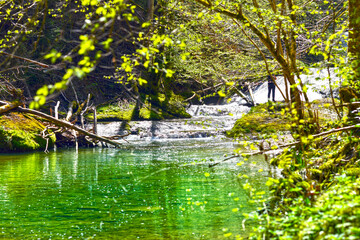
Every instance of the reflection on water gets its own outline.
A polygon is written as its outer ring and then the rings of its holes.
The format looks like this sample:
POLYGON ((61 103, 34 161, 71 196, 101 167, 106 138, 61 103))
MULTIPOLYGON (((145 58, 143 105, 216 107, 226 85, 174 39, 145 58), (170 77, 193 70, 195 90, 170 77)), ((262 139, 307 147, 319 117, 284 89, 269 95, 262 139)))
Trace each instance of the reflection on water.
POLYGON ((232 232, 234 237, 237 234, 244 235, 241 225, 243 218, 242 213, 254 210, 256 206, 252 206, 247 203, 248 198, 246 192, 240 187, 244 182, 236 177, 239 172, 248 174, 250 182, 262 190, 265 177, 257 169, 266 168, 261 159, 254 159, 239 167, 234 163, 226 163, 210 169, 207 164, 201 164, 204 159, 222 160, 222 154, 232 152, 233 146, 229 143, 220 143, 186 144, 178 142, 173 144, 165 143, 153 143, 141 148, 107 149, 87 149, 59 151, 47 154, 41 153, 10 155, 0 155, 0 238, 25 239, 48 238, 55 239, 74 238, 121 239, 222 239, 226 233, 232 232), (259 163, 253 166, 253 160, 259 163), (233 209, 240 209, 236 213, 233 209))

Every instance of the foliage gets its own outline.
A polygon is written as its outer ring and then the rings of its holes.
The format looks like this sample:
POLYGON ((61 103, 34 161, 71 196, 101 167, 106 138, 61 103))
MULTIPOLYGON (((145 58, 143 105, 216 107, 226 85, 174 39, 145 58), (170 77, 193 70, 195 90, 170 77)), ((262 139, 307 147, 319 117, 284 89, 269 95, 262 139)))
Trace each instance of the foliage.
MULTIPOLYGON (((302 1, 297 2, 291 1, 284 1, 280 4, 276 5, 275 1, 266 1, 262 2, 254 1, 245 1, 241 3, 229 1, 225 1, 221 3, 218 1, 212 1, 194 0, 207 9, 216 14, 221 14, 229 18, 233 21, 259 51, 261 53, 263 60, 267 63, 266 57, 256 42, 252 41, 250 34, 257 37, 262 46, 264 46, 271 56, 278 64, 286 80, 292 86, 290 90, 291 96, 292 106, 297 110, 298 118, 303 120, 304 116, 303 104, 300 96, 303 96, 307 104, 309 104, 306 91, 296 87, 304 88, 300 78, 297 82, 295 77, 299 78, 299 72, 297 61, 297 52, 302 52, 311 46, 306 39, 317 37, 320 32, 314 31, 311 37, 309 30, 313 25, 312 21, 306 22, 305 19, 307 8, 319 7, 317 3, 306 4, 302 1), (248 35, 246 31, 250 32, 248 35)), ((322 11, 314 11, 310 14, 316 14, 316 17, 308 19, 315 20, 325 12, 322 11)), ((322 32, 325 33, 328 26, 326 23, 323 27, 322 32)), ((268 64, 266 64, 267 71, 271 73, 268 64)), ((334 15, 339 16, 334 13, 338 11, 332 8, 334 15)), ((330 3, 325 2, 325 7, 330 3)), ((335 21, 335 17, 329 21, 335 21)), ((345 20, 341 19, 338 21, 342 22, 345 20)), ((342 3, 336 6, 341 7, 342 3)), ((341 9, 340 13, 345 10, 341 9)))
POLYGON ((225 18, 219 14, 209 12, 194 4, 189 1, 184 1, 180 3, 170 2, 166 8, 167 17, 172 19, 168 21, 167 25, 170 29, 172 38, 181 45, 174 45, 168 52, 170 64, 175 70, 174 79, 179 84, 184 87, 189 88, 190 96, 195 93, 201 97, 212 96, 217 95, 222 97, 226 94, 231 94, 231 89, 236 86, 245 81, 258 81, 266 74, 264 65, 257 52, 251 45, 230 19, 225 18))
MULTIPOLYGON (((360 187, 360 179, 342 175, 335 178, 336 184, 332 186, 328 189, 312 204, 302 197, 291 200, 292 206, 286 213, 286 218, 279 217, 273 218, 267 223, 267 230, 259 226, 258 231, 265 235, 267 239, 358 239, 360 236, 360 232, 358 227, 360 222, 360 199, 359 195, 360 187)), ((252 239, 260 239, 255 237, 252 239)))
MULTIPOLYGON (((3 68, 0 77, 8 83, 8 76, 26 78, 22 83, 33 108, 39 107, 58 94, 66 99, 70 96, 79 102, 83 96, 78 96, 74 88, 85 88, 90 78, 97 87, 109 82, 132 104, 100 107, 99 112, 117 119, 141 119, 185 116, 181 98, 175 100, 177 94, 183 91, 185 97, 218 95, 223 98, 242 82, 257 80, 274 71, 281 71, 289 86, 290 95, 284 108, 259 106, 238 122, 229 135, 238 137, 240 132, 259 132, 266 137, 276 131, 290 130, 297 143, 272 160, 271 164, 281 169, 283 177, 278 179, 269 179, 272 195, 263 214, 258 213, 248 215, 263 224, 256 229, 258 237, 283 239, 288 238, 354 238, 359 238, 359 198, 350 196, 359 194, 359 181, 354 179, 358 174, 359 132, 355 131, 316 138, 312 135, 333 127, 341 127, 357 121, 357 106, 351 103, 359 98, 359 61, 356 31, 350 32, 350 55, 346 56, 347 30, 346 19, 350 16, 351 31, 357 23, 354 1, 350 1, 350 14, 347 14, 347 1, 259 1, 255 0, 231 1, 194 0, 174 1, 158 1, 158 11, 143 1, 112 0, 108 1, 85 0, 77 1, 32 0, 22 6, 13 1, 1 1, 0 6, 2 14, 0 43, 3 68), (348 86, 350 94, 342 94, 341 101, 349 108, 348 115, 337 105, 332 92, 332 102, 338 118, 325 126, 307 98, 306 87, 300 78, 300 71, 307 72, 305 63, 309 63, 309 56, 320 56, 321 61, 316 66, 325 68, 329 71, 332 66, 344 82, 332 82, 329 74, 327 78, 331 87, 348 86), (30 93, 31 81, 36 82, 36 94, 30 93), (352 178, 334 178, 344 173, 352 178), (261 118, 272 122, 266 125, 261 124, 261 118), (72 89, 74 93, 64 94, 65 89, 72 89), (48 76, 51 80, 45 81, 48 76)), ((8 130, 4 122, 0 132, 7 143, 19 150, 18 142, 26 142, 32 150, 39 147, 26 136, 36 137, 35 133, 26 135, 20 130, 8 130)), ((253 193, 253 187, 246 183, 243 187, 253 193)))
POLYGON ((249 218, 257 221, 261 220, 262 224, 255 229, 254 239, 264 238, 269 239, 356 239, 360 236, 358 230, 359 218, 359 198, 355 197, 359 189, 359 181, 358 177, 359 169, 359 142, 357 137, 358 129, 348 135, 344 133, 322 138, 301 137, 301 142, 298 146, 288 149, 270 161, 272 165, 281 169, 282 178, 270 178, 267 183, 271 191, 271 196, 267 201, 267 205, 260 215, 249 215, 249 218))

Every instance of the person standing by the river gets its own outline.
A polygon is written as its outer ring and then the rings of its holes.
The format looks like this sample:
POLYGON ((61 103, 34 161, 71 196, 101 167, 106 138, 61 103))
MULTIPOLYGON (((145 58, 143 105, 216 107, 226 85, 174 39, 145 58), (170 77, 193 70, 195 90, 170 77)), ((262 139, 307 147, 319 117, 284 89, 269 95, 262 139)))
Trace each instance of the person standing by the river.
POLYGON ((272 91, 272 101, 275 102, 275 83, 273 82, 276 80, 276 76, 274 75, 273 74, 271 78, 271 75, 269 75, 267 76, 268 84, 268 99, 270 102, 270 96, 272 91), (274 81, 272 80, 274 79, 274 81), (273 79, 272 78, 273 76, 273 79))

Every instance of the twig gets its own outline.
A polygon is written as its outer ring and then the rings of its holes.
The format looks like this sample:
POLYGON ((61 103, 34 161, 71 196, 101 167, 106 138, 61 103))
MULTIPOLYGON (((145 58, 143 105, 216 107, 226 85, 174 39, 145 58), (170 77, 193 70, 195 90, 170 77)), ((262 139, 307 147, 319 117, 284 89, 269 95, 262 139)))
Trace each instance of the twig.
POLYGON ((58 115, 58 109, 60 105, 60 101, 57 101, 57 103, 54 109, 55 111, 55 118, 58 119, 59 118, 58 115))
POLYGON ((23 57, 17 56, 13 54, 11 54, 1 51, 0 54, 1 54, 11 57, 11 58, 15 58, 23 60, 28 62, 33 63, 40 66, 44 68, 49 68, 50 66, 46 64, 33 60, 23 57))
POLYGON ((360 103, 360 102, 352 102, 348 103, 344 103, 340 105, 336 105, 335 107, 340 107, 352 105, 359 105, 360 103))

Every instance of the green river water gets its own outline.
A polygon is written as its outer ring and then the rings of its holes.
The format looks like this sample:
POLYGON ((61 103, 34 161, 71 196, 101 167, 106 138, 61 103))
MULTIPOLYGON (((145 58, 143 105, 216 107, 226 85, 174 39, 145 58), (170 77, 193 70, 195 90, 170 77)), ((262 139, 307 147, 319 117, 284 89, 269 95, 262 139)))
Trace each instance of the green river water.
POLYGON ((259 190, 266 190, 267 165, 261 157, 249 159, 241 166, 236 166, 236 161, 228 162, 209 168, 206 162, 223 160, 223 154, 231 154, 235 148, 233 143, 216 140, 189 141, 170 141, 146 143, 121 149, 83 149, 60 150, 53 152, 9 155, 4 154, 0 155, 0 239, 214 239, 235 239, 236 235, 246 236, 246 231, 252 227, 247 225, 247 230, 242 229, 243 214, 256 210, 257 206, 248 204, 249 196, 241 186, 248 181, 259 190), (247 180, 237 178, 238 173, 248 175, 247 180))

